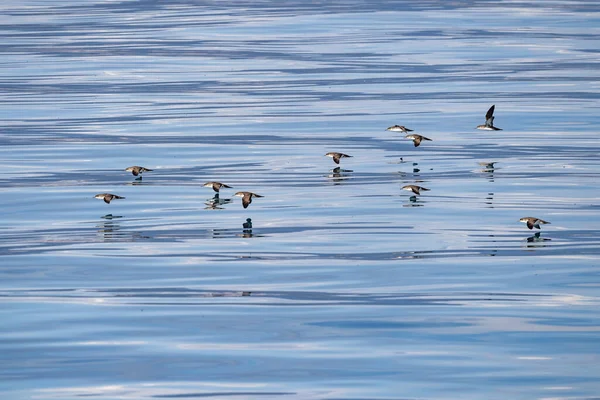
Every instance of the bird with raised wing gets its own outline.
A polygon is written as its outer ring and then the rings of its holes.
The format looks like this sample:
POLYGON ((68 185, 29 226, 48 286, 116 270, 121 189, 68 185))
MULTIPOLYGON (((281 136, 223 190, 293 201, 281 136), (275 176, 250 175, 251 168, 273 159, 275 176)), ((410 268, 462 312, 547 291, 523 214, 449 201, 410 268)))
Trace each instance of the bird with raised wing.
POLYGON ((477 129, 484 130, 491 130, 495 131, 502 130, 501 128, 498 128, 493 125, 494 118, 493 114, 495 109, 495 105, 492 105, 487 112, 485 116, 486 120, 485 124, 479 125, 475 128, 477 129))

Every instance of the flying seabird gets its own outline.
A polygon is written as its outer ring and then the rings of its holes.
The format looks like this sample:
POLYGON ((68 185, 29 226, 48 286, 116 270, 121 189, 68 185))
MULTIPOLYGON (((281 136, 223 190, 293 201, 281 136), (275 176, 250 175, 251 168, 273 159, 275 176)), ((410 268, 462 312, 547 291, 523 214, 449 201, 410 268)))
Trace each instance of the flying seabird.
POLYGON ((404 126, 396 125, 389 127, 386 130, 388 131, 401 132, 405 133, 414 131, 411 129, 409 129, 404 126))
POLYGON ((339 165, 341 157, 342 158, 351 158, 352 156, 343 153, 335 152, 330 152, 325 155, 325 156, 330 157, 332 157, 334 162, 339 165))
POLYGON ((417 147, 420 145, 422 140, 432 141, 432 139, 416 134, 408 134, 410 135, 406 135, 405 138, 413 140, 414 146, 417 147))
POLYGON ((527 224, 527 226, 530 230, 534 228, 541 229, 540 224, 549 224, 551 223, 538 218, 532 217, 525 217, 518 220, 527 224))
POLYGON ((411 191, 416 195, 420 195, 420 191, 429 191, 430 189, 422 187, 415 185, 407 185, 400 188, 403 190, 411 191))
POLYGON ((125 199, 125 197, 120 196, 108 193, 101 193, 103 194, 98 194, 93 197, 97 199, 102 199, 105 203, 110 204, 111 201, 115 199, 125 199))
POLYGON ((491 130, 495 131, 502 130, 501 128, 498 128, 493 125, 494 118, 493 114, 495 109, 495 105, 492 105, 487 112, 485 116, 486 120, 485 124, 476 126, 476 129, 485 130, 491 130))
POLYGON ((211 181, 204 184, 203 187, 211 187, 214 191, 218 193, 221 188, 232 188, 231 186, 218 182, 211 181))
POLYGON ((139 166, 132 166, 127 168, 124 170, 130 172, 135 176, 141 175, 144 172, 149 172, 154 170, 139 166))
POLYGON ((234 196, 241 197, 242 197, 242 203, 244 208, 247 208, 250 203, 252 202, 252 198, 254 197, 259 198, 265 196, 260 195, 250 192, 238 192, 234 194, 234 196))

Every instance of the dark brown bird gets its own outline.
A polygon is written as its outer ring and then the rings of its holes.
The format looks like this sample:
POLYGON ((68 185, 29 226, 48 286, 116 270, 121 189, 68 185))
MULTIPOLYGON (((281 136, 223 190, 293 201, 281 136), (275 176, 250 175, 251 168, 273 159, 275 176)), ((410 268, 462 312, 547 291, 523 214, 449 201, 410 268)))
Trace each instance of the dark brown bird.
POLYGON ((120 196, 108 193, 101 193, 103 194, 98 194, 93 197, 97 199, 102 199, 105 203, 110 204, 111 201, 115 199, 125 199, 125 197, 120 196))
POLYGON ((404 126, 396 125, 389 127, 385 130, 390 131, 401 132, 405 133, 414 131, 411 129, 409 129, 404 126))
POLYGON ((330 152, 325 155, 325 156, 330 157, 332 157, 334 162, 339 165, 341 157, 342 158, 351 158, 352 156, 343 153, 335 152, 330 152))
POLYGON ((231 186, 218 182, 211 181, 204 184, 203 187, 212 187, 213 190, 218 193, 222 187, 225 188, 232 188, 231 186))
POLYGON ((251 192, 238 192, 234 194, 234 196, 241 197, 242 197, 242 204, 244 208, 247 208, 248 206, 252 201, 252 197, 258 198, 265 197, 251 192))
POLYGON ((485 124, 479 125, 475 128, 477 129, 484 130, 491 130, 495 131, 502 130, 501 128, 498 128, 493 125, 494 118, 493 114, 495 109, 495 105, 492 105, 488 110, 485 116, 486 120, 485 124))
POLYGON ((551 223, 538 218, 532 217, 524 217, 518 221, 526 223, 528 228, 531 230, 534 228, 541 229, 540 224, 549 224, 551 223))
POLYGON ((432 141, 432 139, 416 134, 408 134, 410 135, 406 135, 405 138, 413 140, 414 146, 417 147, 420 145, 422 140, 432 141))
POLYGON ((420 191, 427 191, 431 190, 429 189, 415 185, 407 185, 400 188, 403 190, 411 191, 416 195, 420 195, 420 191))
POLYGON ((478 164, 482 167, 486 169, 494 169, 495 167, 496 162, 479 162, 478 164))
POLYGON ((144 172, 149 172, 154 170, 139 166, 132 166, 127 168, 124 170, 130 172, 135 176, 141 175, 144 172))

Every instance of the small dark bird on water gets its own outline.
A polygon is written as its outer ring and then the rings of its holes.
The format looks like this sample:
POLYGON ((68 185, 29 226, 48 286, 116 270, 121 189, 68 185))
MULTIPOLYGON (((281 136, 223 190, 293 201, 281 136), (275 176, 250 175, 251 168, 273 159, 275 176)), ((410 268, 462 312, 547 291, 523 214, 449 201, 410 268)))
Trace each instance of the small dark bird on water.
POLYGON ((252 223, 251 218, 247 218, 246 220, 247 221, 243 223, 243 228, 246 229, 251 229, 252 227, 252 223))
POLYGON ((482 167, 486 169, 494 169, 495 167, 496 162, 479 162, 478 164, 482 167))
POLYGON ((427 191, 431 190, 429 189, 415 185, 407 185, 400 188, 403 190, 411 191, 416 195, 420 195, 420 191, 427 191))
POLYGON ((541 229, 540 224, 549 224, 551 223, 538 218, 532 217, 524 217, 518 221, 526 223, 528 228, 531 230, 534 228, 541 229))
POLYGON ((105 203, 110 204, 111 201, 115 199, 125 199, 125 197, 120 196, 108 193, 101 193, 103 194, 98 194, 93 197, 97 199, 102 199, 105 203))
POLYGON ((130 172, 135 176, 141 175, 144 172, 150 172, 154 170, 139 166, 132 166, 127 168, 124 170, 130 172))
POLYGON ((341 157, 342 158, 351 158, 352 156, 343 153, 335 152, 329 152, 324 156, 331 157, 332 157, 334 162, 339 165, 341 157))
POLYGON ((204 184, 203 187, 212 187, 213 190, 218 193, 219 192, 221 188, 232 188, 231 186, 218 182, 211 181, 204 184))
POLYGON ((396 125, 389 127, 386 130, 388 131, 401 132, 405 133, 414 131, 411 129, 409 129, 404 126, 396 125))
POLYGON ((241 197, 242 197, 242 204, 244 208, 247 208, 248 206, 252 201, 252 197, 258 198, 265 197, 251 192, 238 192, 234 194, 234 196, 241 197))
POLYGON ((485 124, 479 125, 475 128, 477 129, 484 130, 491 130, 495 131, 502 130, 501 128, 498 128, 493 125, 494 118, 493 114, 495 109, 495 105, 492 105, 487 112, 485 116, 486 120, 485 124))
POLYGON ((432 141, 432 139, 425 137, 421 135, 415 134, 408 134, 410 135, 406 135, 405 138, 413 140, 414 146, 417 147, 422 143, 420 142, 424 140, 428 141, 432 141))

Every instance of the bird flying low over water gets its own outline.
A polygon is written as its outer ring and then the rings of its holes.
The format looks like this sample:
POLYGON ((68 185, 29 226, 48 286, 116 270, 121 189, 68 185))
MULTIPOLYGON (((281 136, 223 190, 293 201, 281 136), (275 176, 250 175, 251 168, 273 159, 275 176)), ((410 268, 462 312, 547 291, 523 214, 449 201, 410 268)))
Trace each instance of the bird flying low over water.
POLYGON ((432 139, 416 134, 408 134, 410 135, 406 135, 405 138, 413 140, 414 146, 417 147, 420 145, 422 140, 432 141, 432 139))
POLYGON ((335 152, 329 152, 324 156, 331 157, 332 157, 334 162, 339 165, 341 157, 342 158, 351 158, 352 156, 343 153, 335 152))
POLYGON ((388 127, 386 130, 388 131, 401 132, 405 133, 414 131, 411 129, 409 129, 404 126, 396 125, 392 125, 394 126, 388 127))
POLYGON ((493 125, 494 118, 493 114, 495 109, 495 105, 492 105, 489 109, 486 114, 486 120, 485 124, 479 125, 475 128, 477 129, 484 130, 491 130, 495 131, 502 130, 501 128, 498 128, 493 125))
POLYGON ((430 189, 422 187, 415 185, 407 185, 400 188, 403 190, 411 191, 416 195, 420 195, 420 191, 429 191, 430 189))
POLYGON ((211 181, 204 184, 203 183, 203 187, 211 187, 214 191, 218 193, 222 187, 225 188, 232 188, 231 186, 218 182, 211 181))
POLYGON ((549 224, 551 223, 538 218, 532 217, 524 217, 518 221, 526 223, 528 228, 531 230, 534 228, 541 229, 540 224, 549 224))
POLYGON ((489 169, 494 169, 497 162, 478 162, 478 166, 479 165, 484 168, 489 169))
POLYGON ((139 166, 132 166, 127 168, 124 170, 130 172, 135 176, 141 175, 144 172, 149 172, 154 170, 139 166))
POLYGON ((242 197, 242 204, 244 208, 247 208, 248 206, 252 201, 252 197, 258 198, 265 197, 251 192, 238 192, 234 194, 234 196, 241 197, 242 197))
POLYGON ((101 193, 103 194, 98 194, 94 196, 94 198, 103 200, 105 203, 110 204, 111 201, 115 199, 125 199, 125 197, 120 196, 108 193, 101 193))

